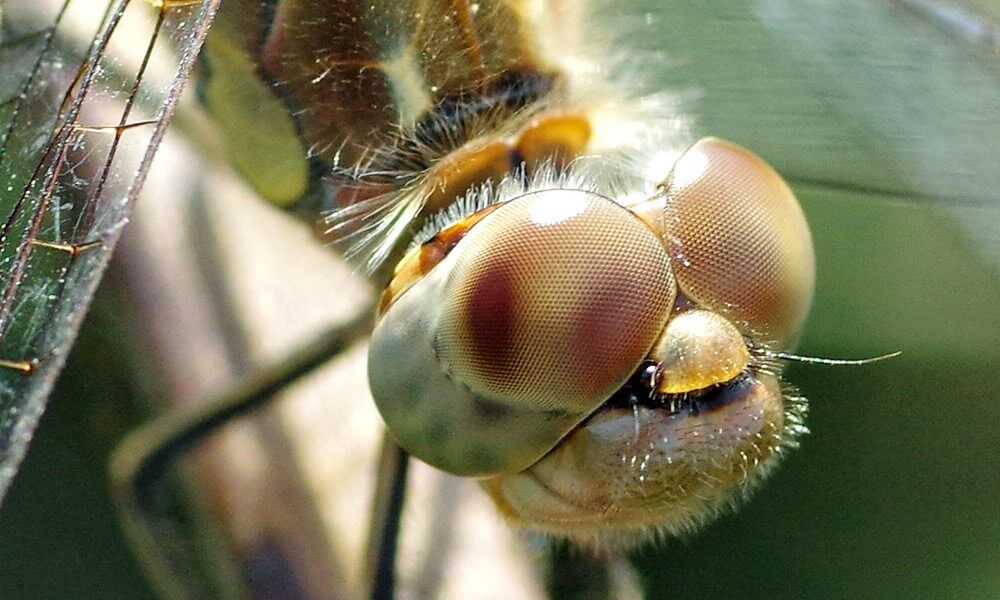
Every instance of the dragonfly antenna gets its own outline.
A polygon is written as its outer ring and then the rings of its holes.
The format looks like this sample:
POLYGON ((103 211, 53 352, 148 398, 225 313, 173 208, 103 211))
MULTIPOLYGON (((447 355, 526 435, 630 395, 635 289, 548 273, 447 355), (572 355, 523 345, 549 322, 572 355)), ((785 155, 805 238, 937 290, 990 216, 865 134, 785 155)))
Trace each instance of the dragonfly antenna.
POLYGON ((812 364, 818 364, 834 366, 851 366, 864 365, 894 358, 901 355, 902 351, 897 351, 874 357, 862 359, 834 359, 806 356, 783 352, 774 352, 765 350, 761 353, 768 357, 794 361, 812 364))

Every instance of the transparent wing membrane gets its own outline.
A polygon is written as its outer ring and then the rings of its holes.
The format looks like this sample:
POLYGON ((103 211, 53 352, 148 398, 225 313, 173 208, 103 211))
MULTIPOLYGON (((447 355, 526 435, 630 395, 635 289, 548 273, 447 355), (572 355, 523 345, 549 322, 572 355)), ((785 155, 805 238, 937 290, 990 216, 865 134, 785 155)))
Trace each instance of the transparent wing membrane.
POLYGON ((119 233, 180 92, 215 7, 215 2, 170 2, 118 1, 99 6, 90 1, 42 2, 4 1, 0 26, 0 143, 0 322, 0 463, 0 494, 6 488, 18 464, 119 233))

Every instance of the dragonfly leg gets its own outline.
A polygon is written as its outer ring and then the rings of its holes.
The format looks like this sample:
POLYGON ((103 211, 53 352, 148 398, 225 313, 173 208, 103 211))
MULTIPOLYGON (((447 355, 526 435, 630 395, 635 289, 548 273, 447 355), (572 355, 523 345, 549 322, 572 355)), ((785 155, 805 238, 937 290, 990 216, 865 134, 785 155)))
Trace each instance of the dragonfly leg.
POLYGON ((193 409, 169 412, 126 437, 113 454, 110 463, 112 492, 128 536, 156 585, 172 597, 183 593, 176 566, 184 561, 170 554, 170 548, 161 546, 162 524, 167 517, 157 492, 162 492, 175 468, 189 450, 231 421, 266 405, 283 389, 340 354, 370 332, 372 311, 367 306, 347 322, 333 327, 289 357, 244 379, 241 383, 217 396, 196 404, 193 409))
POLYGON ((368 530, 369 534, 365 557, 365 581, 370 585, 366 595, 373 600, 389 600, 394 597, 396 544, 398 537, 405 493, 408 467, 408 455, 386 431, 383 437, 377 469, 375 490, 371 515, 368 530))

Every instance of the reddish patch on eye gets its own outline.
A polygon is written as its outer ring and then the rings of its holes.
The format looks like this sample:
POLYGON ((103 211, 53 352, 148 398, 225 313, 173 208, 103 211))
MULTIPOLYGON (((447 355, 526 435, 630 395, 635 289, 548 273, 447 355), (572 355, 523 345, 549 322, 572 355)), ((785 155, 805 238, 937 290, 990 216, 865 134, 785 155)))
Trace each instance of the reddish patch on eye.
POLYGON ((469 338, 469 358, 474 369, 486 379, 498 379, 508 374, 517 364, 515 345, 517 318, 516 266, 506 261, 491 261, 479 275, 475 284, 470 286, 470 293, 465 304, 466 331, 469 338))

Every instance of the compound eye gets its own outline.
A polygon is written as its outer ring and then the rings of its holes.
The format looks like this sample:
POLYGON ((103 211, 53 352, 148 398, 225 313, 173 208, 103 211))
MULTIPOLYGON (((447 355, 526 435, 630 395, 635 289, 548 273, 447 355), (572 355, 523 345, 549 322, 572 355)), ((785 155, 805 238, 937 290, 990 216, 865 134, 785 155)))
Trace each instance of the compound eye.
POLYGON ((679 289, 700 306, 719 312, 774 342, 791 341, 801 327, 811 302, 814 283, 814 260, 811 236, 803 212, 787 184, 769 165, 746 149, 718 139, 706 138, 696 143, 678 160, 664 184, 667 200, 663 224, 679 289))
POLYGON ((668 252, 656 234, 629 211, 601 195, 577 190, 547 190, 528 194, 506 203, 474 227, 453 251, 459 255, 447 282, 434 350, 447 374, 479 396, 510 405, 530 406, 533 412, 549 410, 587 415, 625 382, 649 352, 666 323, 676 295, 668 252))

